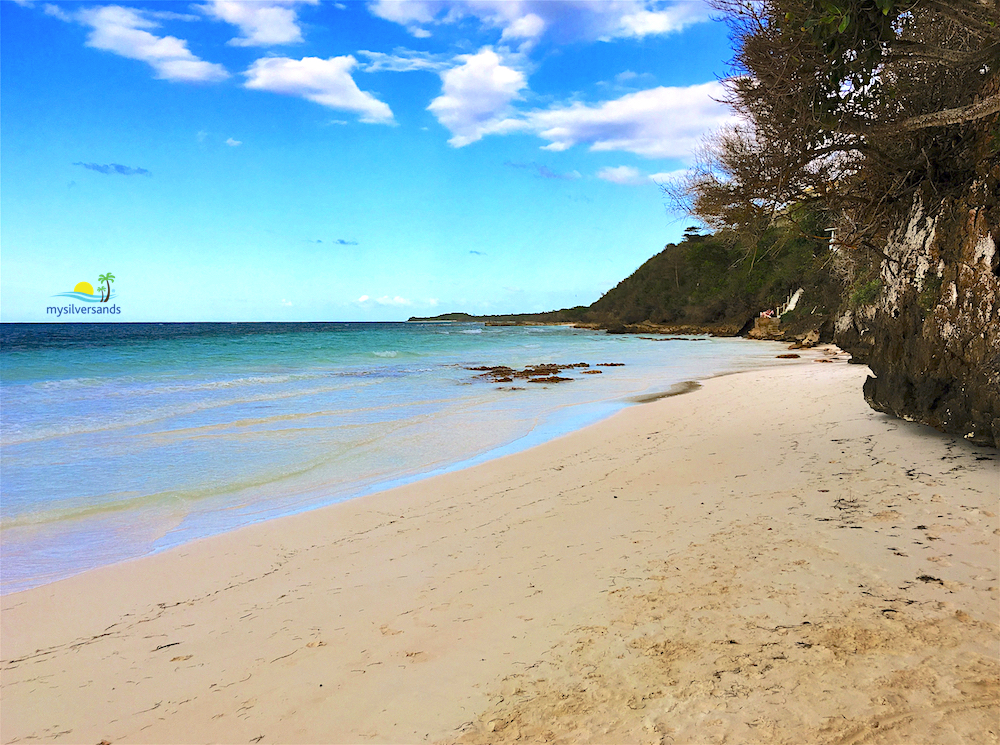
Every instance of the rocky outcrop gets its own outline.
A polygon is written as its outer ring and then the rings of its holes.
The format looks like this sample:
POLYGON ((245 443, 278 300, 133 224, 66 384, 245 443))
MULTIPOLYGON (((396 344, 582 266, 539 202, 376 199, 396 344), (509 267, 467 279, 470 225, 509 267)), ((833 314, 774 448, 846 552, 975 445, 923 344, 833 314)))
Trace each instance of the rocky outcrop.
POLYGON ((785 333, 781 326, 781 322, 779 318, 761 316, 755 319, 754 327, 747 334, 749 338, 764 340, 780 340, 784 338, 785 333))
POLYGON ((931 212, 917 199, 906 222, 889 240, 877 279, 870 280, 854 294, 854 305, 836 321, 836 342, 873 371, 863 388, 867 402, 876 410, 925 423, 945 432, 959 434, 978 444, 1000 447, 1000 246, 1000 208, 996 173, 991 173, 981 182, 973 185, 961 199, 946 199, 931 212))

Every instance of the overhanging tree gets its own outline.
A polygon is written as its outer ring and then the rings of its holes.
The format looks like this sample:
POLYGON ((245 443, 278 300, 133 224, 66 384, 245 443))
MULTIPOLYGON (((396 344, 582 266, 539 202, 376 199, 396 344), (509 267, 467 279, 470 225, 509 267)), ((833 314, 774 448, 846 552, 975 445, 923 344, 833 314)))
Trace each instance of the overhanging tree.
POLYGON ((732 77, 727 80, 728 102, 740 116, 742 124, 717 134, 702 150, 685 184, 669 193, 713 228, 760 233, 778 219, 795 220, 793 206, 821 206, 836 218, 839 244, 878 250, 918 195, 928 204, 958 192, 996 167, 1000 142, 1000 76, 1000 0, 714 0, 731 25, 736 48, 732 77))

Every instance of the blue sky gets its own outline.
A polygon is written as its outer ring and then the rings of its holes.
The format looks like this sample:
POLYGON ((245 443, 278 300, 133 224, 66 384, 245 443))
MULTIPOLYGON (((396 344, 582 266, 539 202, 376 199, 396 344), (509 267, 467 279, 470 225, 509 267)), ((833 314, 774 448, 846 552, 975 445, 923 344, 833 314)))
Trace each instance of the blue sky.
POLYGON ((58 294, 112 271, 121 321, 256 320, 394 320, 453 311, 480 313, 532 312, 591 303, 682 232, 688 221, 667 213, 658 184, 684 169, 702 134, 729 121, 730 113, 717 100, 730 51, 726 31, 700 2, 527 0, 269 1, 138 2, 116 5, 5 0, 0 2, 0 117, 0 321, 52 321, 45 311, 58 294))

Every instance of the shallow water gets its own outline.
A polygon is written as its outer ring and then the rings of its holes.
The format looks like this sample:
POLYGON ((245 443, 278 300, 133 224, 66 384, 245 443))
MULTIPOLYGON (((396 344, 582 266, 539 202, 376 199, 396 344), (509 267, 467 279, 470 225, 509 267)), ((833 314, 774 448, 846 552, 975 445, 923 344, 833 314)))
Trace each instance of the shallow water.
POLYGON ((664 392, 677 382, 773 363, 773 346, 734 339, 658 342, 565 327, 487 327, 477 324, 333 323, 325 324, 5 324, 0 327, 0 489, 2 557, 0 588, 4 593, 35 586, 94 567, 142 555, 264 519, 316 507, 533 445, 606 416, 640 396, 664 392), (545 362, 625 363, 624 367, 602 367, 600 376, 564 371, 574 382, 553 385, 489 383, 465 368, 483 365, 522 366, 545 362))

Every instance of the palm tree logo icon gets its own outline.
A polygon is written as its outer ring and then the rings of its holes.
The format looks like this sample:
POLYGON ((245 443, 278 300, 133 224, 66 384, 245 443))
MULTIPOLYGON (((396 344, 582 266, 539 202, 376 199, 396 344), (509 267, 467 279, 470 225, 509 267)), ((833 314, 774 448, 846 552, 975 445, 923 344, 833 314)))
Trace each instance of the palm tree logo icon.
POLYGON ((115 275, 110 272, 99 276, 97 289, 89 282, 85 281, 78 282, 72 292, 59 293, 53 297, 67 297, 79 301, 89 303, 107 303, 117 295, 110 286, 115 280, 115 275))
POLYGON ((111 283, 113 283, 116 276, 109 272, 105 274, 101 274, 98 279, 99 285, 103 285, 102 292, 101 302, 108 302, 111 296, 111 283))

